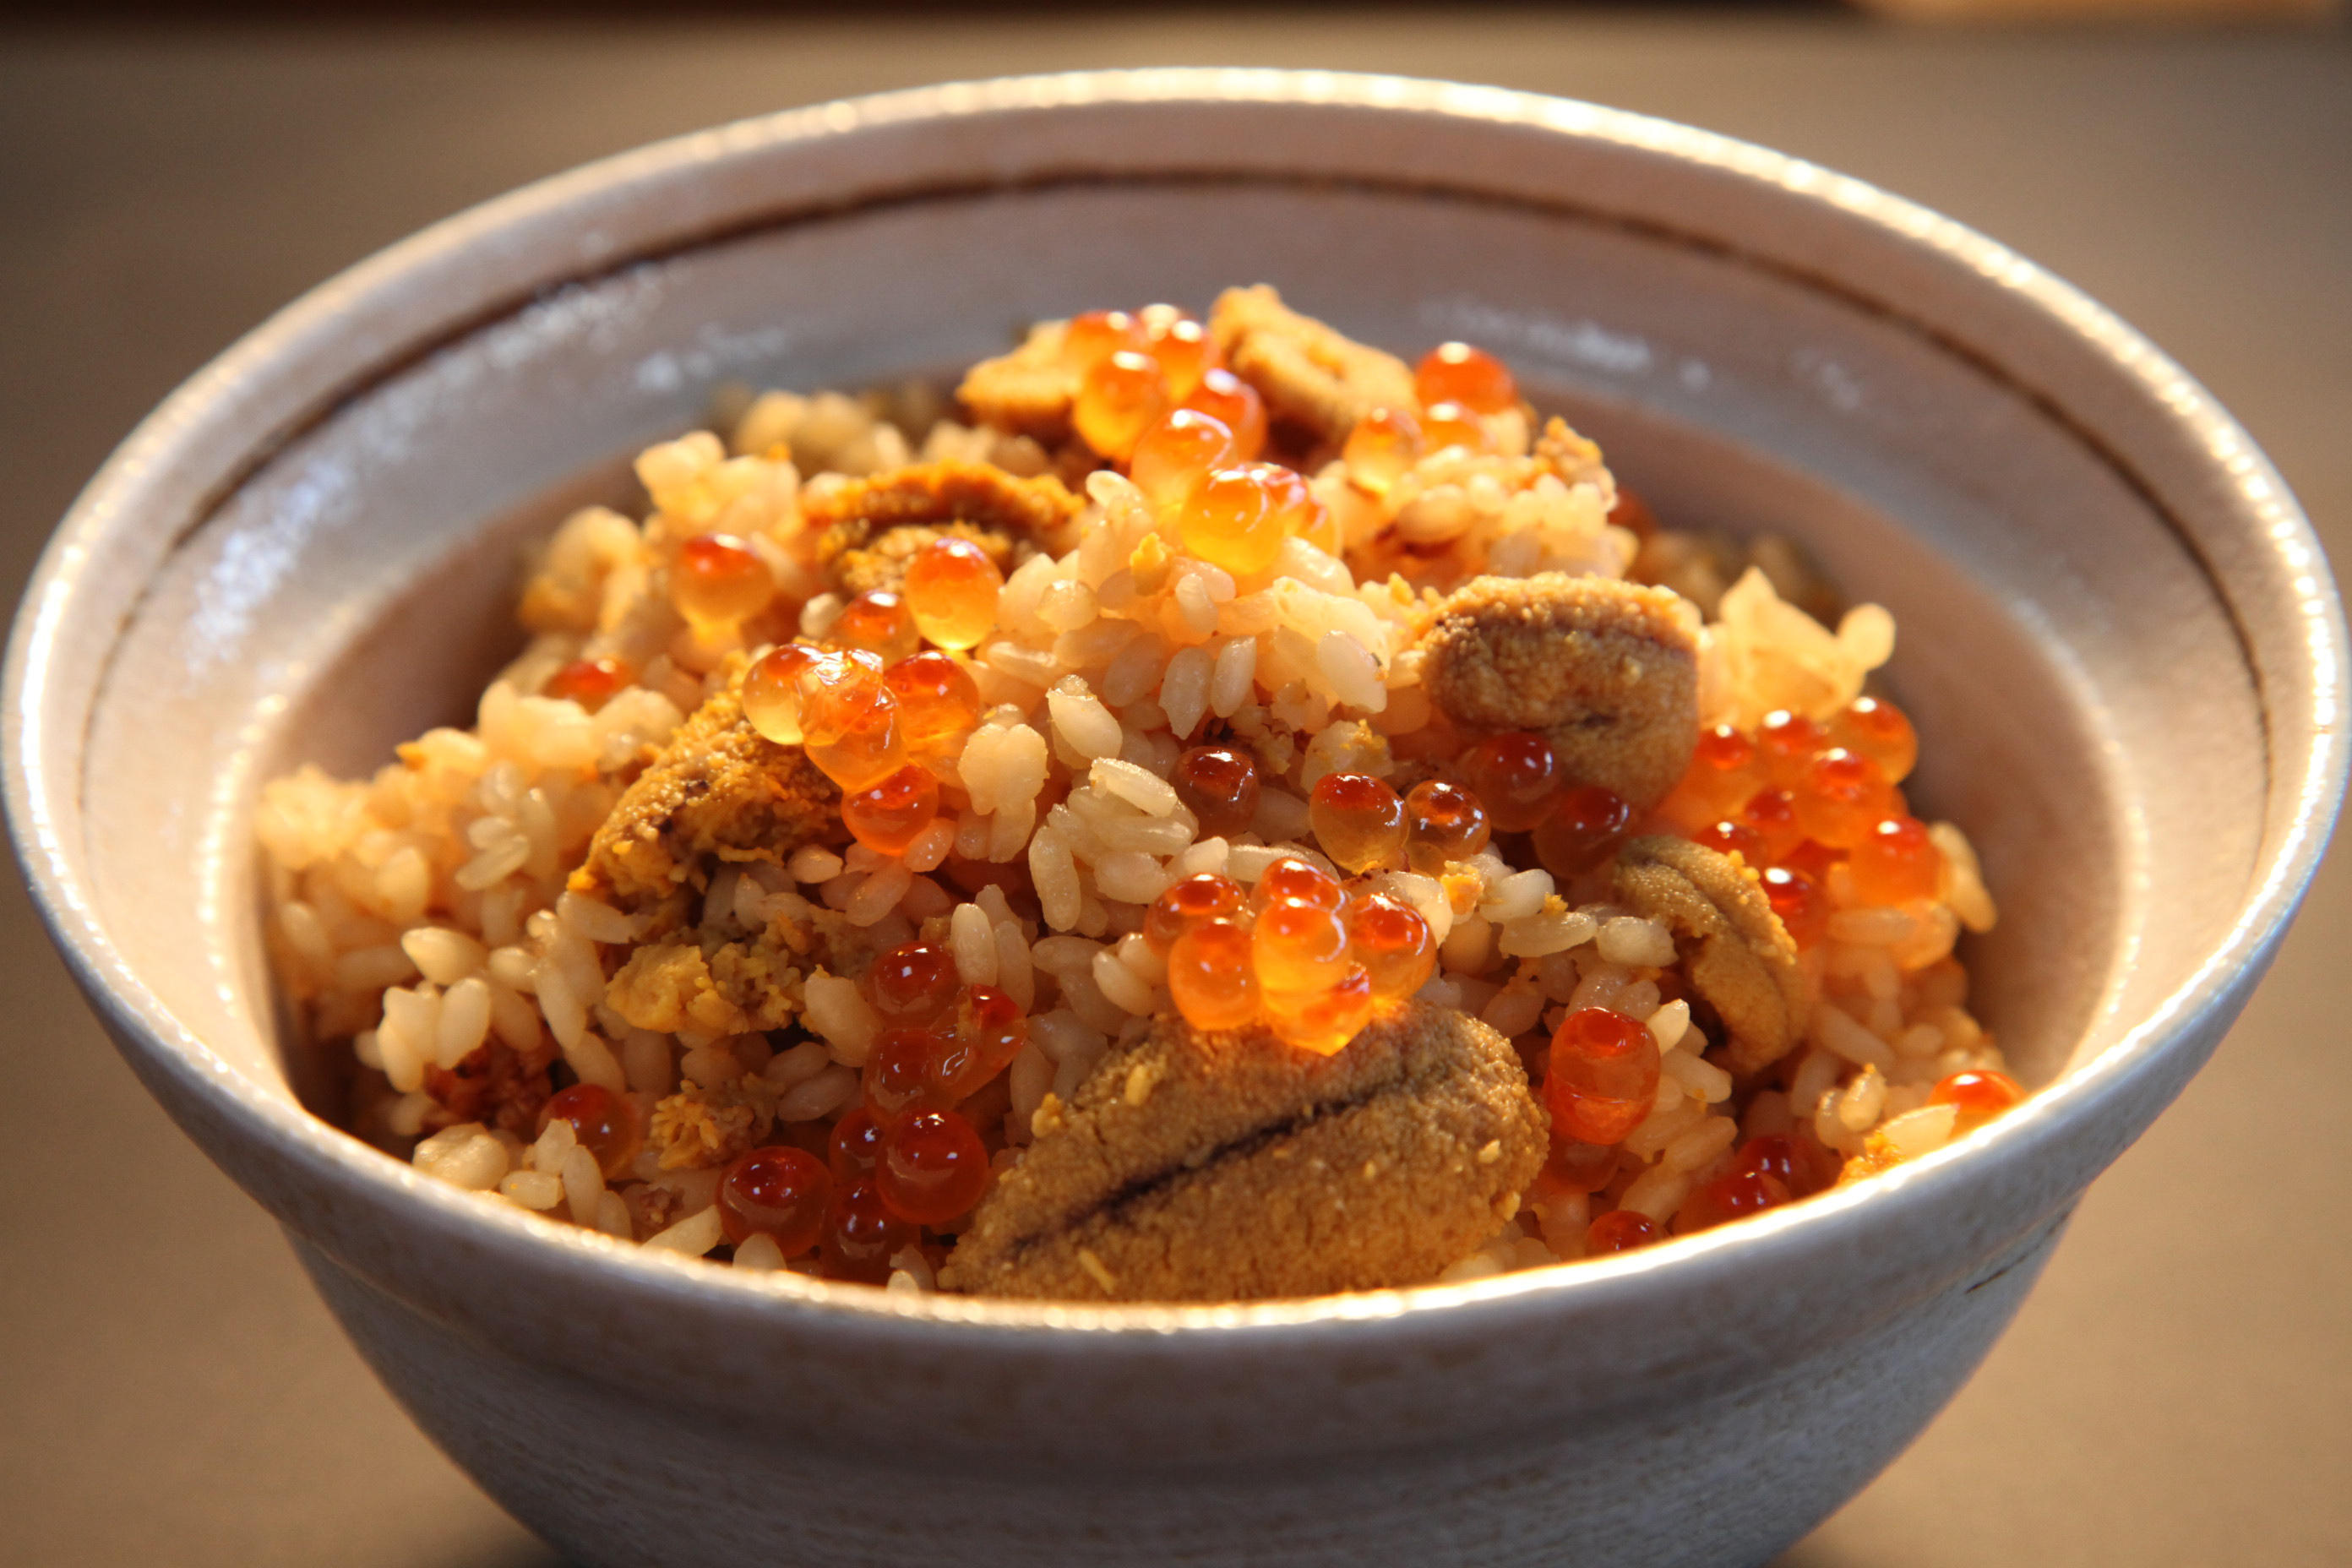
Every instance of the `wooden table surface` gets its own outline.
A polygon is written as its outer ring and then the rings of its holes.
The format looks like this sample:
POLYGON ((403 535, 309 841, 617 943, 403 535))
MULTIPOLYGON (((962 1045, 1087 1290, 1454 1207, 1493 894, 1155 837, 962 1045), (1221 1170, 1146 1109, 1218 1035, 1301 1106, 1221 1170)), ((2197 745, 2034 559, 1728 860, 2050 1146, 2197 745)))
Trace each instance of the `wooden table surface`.
MULTIPOLYGON (((2340 561, 2352 536, 2352 57, 2344 31, 1917 33, 1832 17, 1546 16, 1530 8, 1494 13, 1181 14, 1156 18, 719 23, 0 34, 0 578, 12 603, 49 529, 112 444, 174 384, 296 292, 427 221, 530 178, 653 138, 765 110, 937 79, 1086 66, 1169 63, 1300 65, 1444 76, 1597 100, 1753 139, 1883 184, 1990 232, 2115 306, 2207 383, 2277 460, 2340 561)), ((2352 1560, 2352 1195, 2342 1099, 2317 1087, 2342 1038, 2352 865, 2336 858, 2230 1042, 2155 1131, 2093 1188, 2045 1278, 1983 1370, 1908 1454, 1781 1562, 1800 1565, 2341 1563, 2352 1560)), ((424 1441, 352 1354, 270 1225, 156 1110, 89 1019, 11 874, 0 878, 0 1563, 545 1568, 555 1560, 424 1441)))

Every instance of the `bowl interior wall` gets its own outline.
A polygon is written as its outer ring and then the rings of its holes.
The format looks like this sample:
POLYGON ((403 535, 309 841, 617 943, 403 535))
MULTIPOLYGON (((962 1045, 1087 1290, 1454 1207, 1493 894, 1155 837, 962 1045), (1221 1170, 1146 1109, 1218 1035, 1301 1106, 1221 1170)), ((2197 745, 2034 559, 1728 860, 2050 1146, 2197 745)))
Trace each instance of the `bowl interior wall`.
POLYGON ((259 935, 249 807, 260 781, 302 760, 357 774, 427 723, 462 720, 483 675, 510 646, 504 614, 520 548, 578 501, 625 494, 617 456, 692 425, 715 384, 862 386, 998 353, 1025 321, 1106 302, 1171 298, 1201 308, 1226 282, 1263 279, 1351 332, 1405 353, 1458 335, 1502 351, 1536 400, 1588 429, 1671 523, 1785 531, 1812 550, 1851 597, 1886 603, 1904 634, 1887 679, 1927 737, 1916 798, 1976 840, 2005 918, 1973 951, 1982 1011, 2028 1077, 2039 1081, 2111 1043, 2209 952, 2242 899, 2263 819, 2261 712, 2234 630, 2202 570, 2143 491, 2053 412, 1960 353, 1879 312, 1716 250, 1561 212, 1372 189, 1198 182, 1087 184, 904 202, 741 236, 559 289, 391 371, 268 457, 172 553, 116 647, 89 746, 85 819, 148 828, 89 846, 102 919, 169 1007, 236 1071, 285 1092, 259 935), (2183 712, 2198 715, 2200 746, 2175 743, 2183 712))

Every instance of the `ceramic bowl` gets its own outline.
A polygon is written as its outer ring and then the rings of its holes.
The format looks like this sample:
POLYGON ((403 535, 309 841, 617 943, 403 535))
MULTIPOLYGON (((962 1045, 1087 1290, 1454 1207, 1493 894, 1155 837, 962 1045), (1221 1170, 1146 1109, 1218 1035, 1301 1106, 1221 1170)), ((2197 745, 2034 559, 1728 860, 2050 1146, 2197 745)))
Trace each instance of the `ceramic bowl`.
POLYGON ((6 667, 7 801, 16 847, 58 940, 125 1056, 191 1137, 277 1216, 361 1352, 436 1442, 516 1515, 583 1563, 1754 1563, 1801 1534, 1889 1461, 1966 1378, 2018 1306, 2086 1183, 2141 1131, 2208 1055, 2263 970, 2315 866, 2343 784, 2340 613, 2311 531, 2261 454, 2184 374, 2099 307, 1989 240, 1873 189, 1759 149, 1601 108, 1444 84, 1306 74, 1171 70, 955 86, 786 113, 652 147, 537 185, 430 229, 313 292, 228 352, 142 425, 76 504, 26 595, 6 667), (848 386, 964 363, 1034 318, 1262 279, 1352 333, 1404 350, 1460 335, 1504 353, 1538 401, 1588 429, 1668 519, 1793 534, 1903 627, 1891 680, 1928 741, 1918 792, 1975 836, 2005 919, 1973 952, 1979 1008, 2039 1095, 1987 1131, 1892 1174, 1750 1222, 1615 1259, 1455 1286, 1228 1310, 1059 1307, 891 1295, 648 1256, 427 1182, 309 1113, 264 973, 248 817, 257 782, 299 760, 364 770, 425 724, 457 717, 502 651, 516 548, 580 498, 625 494, 625 455, 693 424, 717 382, 848 386))

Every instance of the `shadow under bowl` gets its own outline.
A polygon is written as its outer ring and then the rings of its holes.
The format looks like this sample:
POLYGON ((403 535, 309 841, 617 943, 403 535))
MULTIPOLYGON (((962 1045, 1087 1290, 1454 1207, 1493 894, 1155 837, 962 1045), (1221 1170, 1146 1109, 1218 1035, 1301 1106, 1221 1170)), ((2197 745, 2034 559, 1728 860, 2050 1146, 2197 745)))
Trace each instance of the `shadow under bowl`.
POLYGON ((362 1352, 435 1439, 518 1516, 584 1563, 967 1561, 1214 1562, 1752 1563, 1804 1532, 1891 1459, 1970 1373, 2021 1300, 2077 1195, 2202 1063, 2261 973, 2313 869, 2340 795, 2341 616, 2311 531, 2259 453, 2184 374, 2094 304, 1985 239, 1878 192, 1763 151, 1635 116, 1482 89, 1312 74, 1160 70, 936 89, 749 121, 592 165, 456 218, 324 285, 225 355, 151 417, 77 503, 26 596, 7 668, 8 805, 18 854, 79 978, 141 1078, 210 1154, 277 1215, 362 1352), (1887 1176, 1737 1226, 1617 1259, 1460 1286, 1228 1309, 1081 1308, 902 1297, 653 1257, 444 1189, 304 1112, 265 971, 249 813, 259 782, 303 760, 357 773, 428 723, 459 721, 503 652, 519 551, 579 501, 626 494, 625 454, 696 424, 716 384, 857 387, 969 363, 1035 318, 1261 280, 1353 334, 1403 351, 1460 336, 1501 352, 1539 405, 1567 414, 1672 522, 1788 533, 1903 628, 1889 679, 1926 739, 1916 795, 1974 838, 2005 918, 1969 952, 1979 1010, 2039 1095, 1990 1129, 1887 1176))

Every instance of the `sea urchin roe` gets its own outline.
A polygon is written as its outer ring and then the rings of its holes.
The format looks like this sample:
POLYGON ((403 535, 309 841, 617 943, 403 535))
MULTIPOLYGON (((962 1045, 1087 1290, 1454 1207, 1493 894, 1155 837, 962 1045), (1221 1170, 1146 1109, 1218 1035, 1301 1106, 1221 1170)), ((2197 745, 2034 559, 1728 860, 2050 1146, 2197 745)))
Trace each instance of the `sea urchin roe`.
POLYGON ((1164 890, 1147 910, 1142 931, 1151 951, 1165 955, 1191 926, 1208 920, 1232 919, 1242 915, 1246 906, 1246 893, 1238 882, 1217 873, 1202 872, 1182 879, 1164 890))
POLYGON ((1403 802, 1393 788, 1379 779, 1363 773, 1332 773, 1317 781, 1309 799, 1310 825, 1325 854, 1346 870, 1359 875, 1374 868, 1402 864, 1408 832, 1403 802))
POLYGON ((1547 812, 1560 784, 1559 765, 1551 745, 1542 735, 1523 731, 1488 736, 1469 747, 1455 765, 1464 782, 1484 805, 1494 829, 1506 832, 1524 831, 1535 826, 1547 812))
POLYGON ((1349 482, 1376 496, 1385 495, 1422 458, 1425 445, 1420 423, 1411 413, 1402 409, 1376 408, 1356 423, 1341 450, 1349 482))
POLYGON ((1587 1228, 1583 1251, 1586 1257, 1600 1257, 1631 1250, 1653 1244, 1662 1237, 1658 1226, 1646 1215, 1633 1210, 1617 1209, 1596 1217, 1587 1228))
POLYGON ((1534 829, 1533 843, 1539 859, 1555 877, 1571 879, 1592 869, 1612 856, 1633 831, 1635 817, 1630 805, 1613 793, 1598 785, 1585 785, 1565 792, 1534 829))
POLYGON ((837 1184, 828 1213, 821 1250, 822 1269, 826 1278, 879 1284, 888 1279, 890 1257, 916 1238, 917 1227, 893 1212, 884 1201, 874 1180, 837 1184))
POLYGON ((1791 1190, 1773 1174, 1751 1169, 1737 1171, 1700 1184, 1690 1193, 1674 1217, 1677 1234, 1690 1234, 1791 1202, 1791 1190))
POLYGON ((609 656, 578 658, 560 668, 548 680, 543 691, 547 697, 572 700, 592 712, 598 710, 604 702, 630 684, 635 676, 626 661, 609 656))
POLYGON ((774 581, 767 566, 744 541, 731 534, 713 532, 693 536, 680 547, 672 572, 670 588, 673 605, 697 630, 721 631, 732 628, 764 610, 774 595, 774 581))
POLYGON ((982 709, 978 688, 971 675, 953 657, 928 648, 892 664, 884 674, 885 685, 896 700, 898 725, 906 745, 918 753, 950 751, 977 725, 982 709))
POLYGON ((1484 807, 1474 792, 1445 779, 1430 779, 1414 785, 1404 797, 1407 865, 1415 873, 1433 876, 1440 874, 1448 863, 1470 858, 1487 847, 1492 831, 1484 807))
POLYGON ((1906 716, 1892 703, 1864 695, 1831 719, 1826 730, 1829 742, 1875 762, 1888 782, 1898 784, 1910 773, 1917 756, 1917 736, 1906 716))
POLYGON ((884 1205, 898 1217, 917 1225, 940 1226, 969 1211, 985 1192, 988 1182, 988 1154, 982 1139, 967 1120, 951 1110, 920 1110, 906 1116, 886 1133, 874 1183, 884 1205))
POLYGON ((1385 895, 1361 894, 1349 900, 1345 916, 1350 958, 1366 973, 1374 997, 1382 1000, 1401 999, 1418 992, 1434 973, 1437 953, 1429 925, 1417 911, 1385 895))
POLYGON ((1449 342, 1425 354, 1415 368, 1414 395, 1424 405, 1453 402, 1475 414, 1501 413, 1517 405, 1518 396, 1515 380, 1506 365, 1492 354, 1462 342, 1449 342))
POLYGON ((1261 789, 1255 762, 1247 752, 1226 746, 1205 745, 1190 748, 1180 757, 1171 781, 1182 805, 1194 814, 1202 836, 1230 837, 1247 830, 1258 809, 1261 789))
POLYGON ((1072 422, 1081 439, 1100 455, 1124 463, 1145 430, 1159 418, 1170 402, 1165 376, 1158 360, 1139 350, 1118 350, 1096 362, 1084 374, 1072 408, 1072 422))
POLYGON ((995 626, 1003 574, 983 548, 969 539, 946 534, 924 546, 908 563, 903 587, 906 606, 919 635, 940 648, 961 651, 980 644, 995 626))
POLYGON ((840 809, 844 825, 858 842, 883 855, 900 856, 937 817, 941 795, 938 780, 927 769, 910 763, 865 789, 845 794, 840 809))
POLYGON ((1191 926, 1175 941, 1168 955, 1168 983, 1171 997, 1184 1019, 1197 1029, 1212 1031, 1236 1029, 1249 1023, 1258 1013, 1260 993, 1253 964, 1253 933, 1248 926, 1230 920, 1212 920, 1191 926))
POLYGON ((1255 459, 1265 447, 1267 433, 1267 419, 1262 397, 1255 388, 1223 367, 1213 367, 1203 373, 1200 383, 1183 401, 1183 406, 1210 415, 1223 423, 1231 434, 1238 461, 1246 462, 1255 459))
POLYGON ((755 1234, 770 1236, 787 1259, 814 1248, 823 1232, 834 1186, 831 1172, 814 1155, 793 1146, 767 1146, 751 1150, 727 1165, 715 1194, 723 1233, 730 1243, 739 1245, 755 1234))
POLYGON ((1189 408, 1177 408, 1160 420, 1138 441, 1129 466, 1129 477, 1150 502, 1165 512, 1182 504, 1203 478, 1213 470, 1234 465, 1241 460, 1231 429, 1213 415, 1189 408))
POLYGON ((1645 1120, 1652 1109, 1662 1068, 1655 1039, 1643 1022, 1601 1007, 1584 1007, 1570 1014, 1554 1034, 1543 1092, 1558 1135, 1593 1144, 1617 1144, 1645 1120))
POLYGON ((1928 1104, 1951 1104, 1958 1109, 1955 1135, 1973 1131, 2017 1104, 2024 1097, 2022 1087, 2008 1074, 1990 1069, 1969 1069, 1949 1075, 1937 1083, 1930 1091, 1928 1104))
POLYGON ((628 1100, 598 1084, 582 1082, 562 1089, 549 1098, 539 1112, 537 1127, 541 1132, 554 1120, 562 1119, 571 1123, 577 1143, 593 1156, 608 1180, 625 1170, 642 1144, 643 1132, 636 1110, 628 1100))

